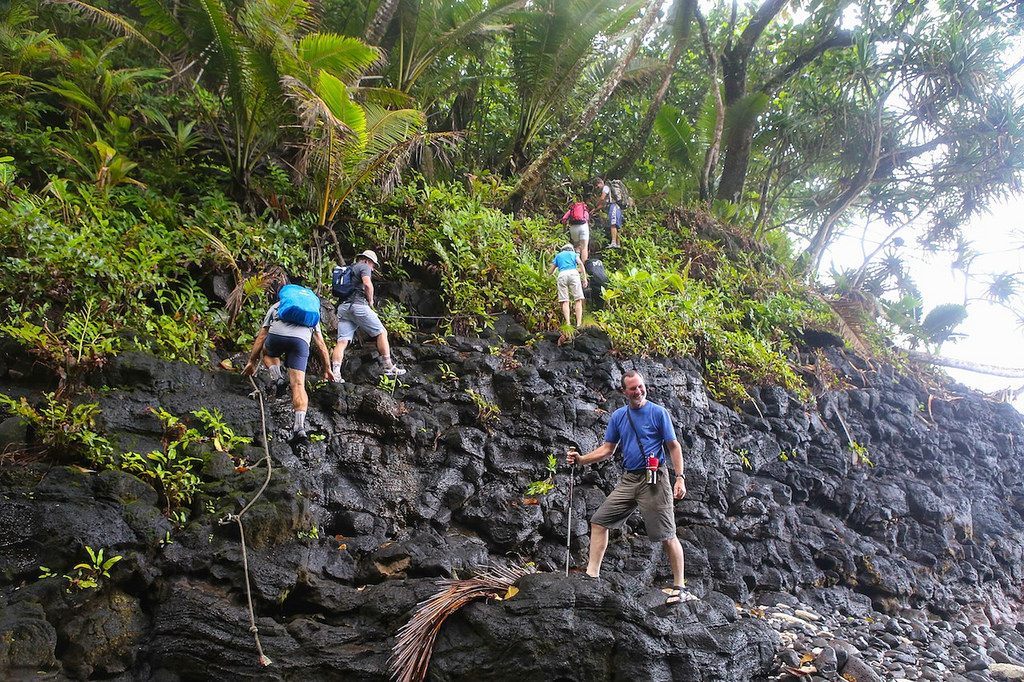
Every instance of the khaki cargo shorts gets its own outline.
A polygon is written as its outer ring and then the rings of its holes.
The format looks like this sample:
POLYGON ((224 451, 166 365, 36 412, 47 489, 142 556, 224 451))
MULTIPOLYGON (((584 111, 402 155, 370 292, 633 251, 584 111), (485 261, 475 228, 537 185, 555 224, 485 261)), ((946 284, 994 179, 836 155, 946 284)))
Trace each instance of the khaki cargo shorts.
POLYGON ((584 294, 579 271, 574 269, 570 270, 561 271, 556 278, 556 287, 559 301, 564 302, 584 299, 584 294))
POLYGON ((656 485, 646 484, 646 472, 642 470, 635 473, 625 472, 622 479, 602 504, 591 519, 592 523, 608 528, 620 528, 635 509, 639 507, 646 526, 647 533, 651 541, 662 542, 676 537, 676 528, 674 516, 674 501, 670 476, 666 467, 662 466, 658 471, 658 481, 656 485))

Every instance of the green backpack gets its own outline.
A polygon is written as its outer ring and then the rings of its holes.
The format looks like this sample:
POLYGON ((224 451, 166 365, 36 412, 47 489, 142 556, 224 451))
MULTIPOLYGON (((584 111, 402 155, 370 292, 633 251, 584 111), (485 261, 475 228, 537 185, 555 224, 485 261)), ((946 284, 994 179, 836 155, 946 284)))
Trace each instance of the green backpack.
POLYGON ((611 198, 613 202, 617 204, 622 210, 627 210, 633 207, 633 201, 627 190, 625 185, 622 180, 616 179, 610 181, 609 185, 611 198))

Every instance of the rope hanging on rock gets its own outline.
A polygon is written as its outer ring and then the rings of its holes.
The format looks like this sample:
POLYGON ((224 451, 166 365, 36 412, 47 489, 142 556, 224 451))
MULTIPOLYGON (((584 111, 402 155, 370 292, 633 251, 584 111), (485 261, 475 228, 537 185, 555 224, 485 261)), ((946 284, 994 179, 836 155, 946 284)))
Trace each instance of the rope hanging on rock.
POLYGON ((267 469, 265 481, 254 497, 236 514, 228 514, 218 521, 222 525, 233 522, 237 522, 240 538, 243 563, 243 570, 250 622, 249 630, 253 635, 261 666, 268 666, 272 664, 271 659, 265 655, 262 649, 256 624, 249 577, 246 546, 242 517, 252 506, 268 487, 272 473, 272 465, 269 451, 265 408, 263 396, 251 376, 249 378, 254 390, 253 395, 258 397, 260 404, 263 445, 267 469))

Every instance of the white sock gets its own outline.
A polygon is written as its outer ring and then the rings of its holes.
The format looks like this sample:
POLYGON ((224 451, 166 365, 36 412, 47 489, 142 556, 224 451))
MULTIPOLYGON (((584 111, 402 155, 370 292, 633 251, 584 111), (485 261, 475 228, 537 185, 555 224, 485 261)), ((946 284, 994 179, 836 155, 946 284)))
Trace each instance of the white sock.
POLYGON ((393 368, 393 364, 390 355, 381 355, 380 357, 383 365, 387 369, 393 368))
POLYGON ((336 378, 340 377, 341 371, 341 363, 332 363, 331 368, 332 366, 332 371, 336 378))
POLYGON ((295 418, 294 431, 299 431, 304 429, 304 424, 306 413, 306 411, 295 411, 295 418))
POLYGON ((272 379, 277 380, 282 378, 282 373, 280 364, 273 364, 269 366, 269 373, 272 379))

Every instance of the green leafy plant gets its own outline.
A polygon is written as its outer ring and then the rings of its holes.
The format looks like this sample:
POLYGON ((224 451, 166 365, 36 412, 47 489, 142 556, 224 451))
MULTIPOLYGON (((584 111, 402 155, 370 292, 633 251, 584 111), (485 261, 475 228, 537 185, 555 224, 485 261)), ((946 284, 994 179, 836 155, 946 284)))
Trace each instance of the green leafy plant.
POLYGON ((749 458, 750 452, 746 448, 742 448, 737 450, 735 454, 737 455, 744 469, 750 470, 753 468, 751 462, 749 458))
POLYGON ((319 539, 320 536, 318 527, 314 525, 309 530, 305 531, 298 531, 296 536, 300 539, 319 539))
POLYGON ((386 300, 377 310, 383 325, 388 331, 389 337, 395 337, 408 341, 414 338, 415 329, 408 319, 409 314, 402 304, 386 300))
POLYGON ((377 388, 388 393, 388 394, 393 395, 396 389, 408 387, 408 385, 402 382, 399 377, 390 377, 386 375, 381 375, 378 384, 377 388))
MULTIPOLYGON (((87 545, 85 548, 89 556, 89 560, 75 565, 70 573, 62 576, 68 583, 65 591, 69 593, 73 590, 83 590, 98 587, 101 579, 110 577, 110 569, 124 557, 120 555, 104 559, 104 549, 95 551, 87 545)), ((56 577, 56 573, 44 566, 40 566, 40 579, 56 577)))
POLYGON ((547 456, 546 470, 548 477, 543 480, 532 482, 526 489, 526 495, 531 496, 545 495, 551 491, 554 487, 554 477, 557 471, 557 459, 555 455, 549 453, 547 456))
POLYGON ((466 388, 466 392, 470 397, 477 410, 477 419, 485 428, 489 429, 499 421, 500 417, 500 408, 495 404, 490 402, 476 390, 466 388))
MULTIPOLYGON (((150 483, 160 495, 165 514, 172 519, 180 507, 191 503, 193 496, 201 489, 201 478, 194 472, 201 460, 187 453, 190 447, 203 442, 211 441, 215 438, 203 436, 198 430, 187 427, 180 419, 160 408, 149 408, 163 423, 164 428, 163 451, 151 451, 146 455, 130 452, 123 453, 119 461, 122 469, 150 483)), ((208 419, 218 420, 218 414, 206 412, 208 419)), ((217 437, 223 437, 224 431, 219 429, 217 437)))
POLYGON ((441 377, 442 381, 449 381, 456 380, 459 376, 454 372, 449 364, 444 362, 439 362, 438 367, 441 373, 441 377))
POLYGON ((865 464, 870 467, 874 466, 872 461, 868 457, 868 449, 862 444, 856 441, 852 441, 847 445, 852 455, 854 465, 865 464))
POLYGON ((47 403, 38 408, 32 407, 23 396, 17 400, 0 393, 0 404, 4 405, 15 415, 19 416, 23 422, 33 427, 46 452, 59 455, 70 455, 72 459, 81 458, 96 468, 105 468, 112 463, 113 449, 107 438, 96 430, 95 417, 99 412, 97 404, 80 404, 74 405, 67 401, 59 400, 54 392, 44 394, 47 403))
POLYGON ((232 428, 228 426, 219 410, 215 408, 211 411, 207 408, 203 407, 190 412, 200 420, 208 432, 207 438, 218 452, 222 452, 232 455, 237 448, 251 443, 253 438, 236 435, 232 428))

